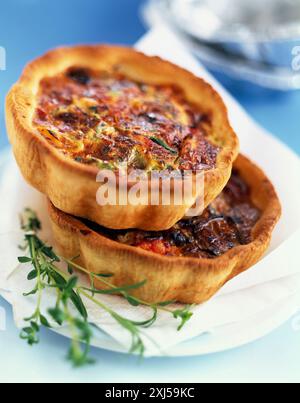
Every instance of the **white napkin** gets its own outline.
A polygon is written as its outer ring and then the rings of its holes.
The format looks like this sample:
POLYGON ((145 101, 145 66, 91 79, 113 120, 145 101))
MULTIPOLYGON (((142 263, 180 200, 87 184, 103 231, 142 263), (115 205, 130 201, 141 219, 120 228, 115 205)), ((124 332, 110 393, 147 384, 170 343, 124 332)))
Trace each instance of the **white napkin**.
MULTIPOLYGON (((295 299, 295 313, 300 306, 300 266, 298 262, 300 257, 299 242, 300 217, 298 209, 300 199, 299 192, 299 166, 299 160, 292 152, 252 122, 237 104, 185 50, 182 44, 165 28, 160 27, 152 30, 137 46, 146 52, 160 55, 186 67, 210 81, 222 93, 229 109, 234 126, 241 139, 243 152, 248 154, 266 170, 274 182, 285 207, 283 219, 276 232, 269 253, 259 264, 230 283, 217 296, 207 303, 194 308, 194 316, 181 332, 176 331, 177 323, 167 314, 162 314, 154 326, 143 331, 146 349, 146 356, 160 355, 173 346, 207 332, 213 332, 216 328, 241 321, 254 320, 261 312, 276 306, 288 298, 295 299), (265 149, 270 150, 269 154, 265 153, 265 149), (289 177, 285 178, 287 172, 289 172, 289 177), (283 172, 279 168, 284 167, 283 172)), ((11 160, 4 173, 0 189, 1 208, 0 213, 0 254, 2 261, 0 276, 0 293, 13 304, 15 320, 18 326, 23 326, 23 318, 28 316, 34 309, 34 298, 23 298, 22 294, 30 285, 25 278, 29 268, 15 269, 17 262, 16 258, 20 253, 18 246, 21 242, 22 234, 19 229, 18 215, 24 208, 29 206, 38 212, 43 224, 43 238, 52 243, 51 233, 45 206, 45 198, 27 185, 21 177, 15 163, 11 160)), ((130 347, 131 340, 127 332, 118 325, 107 315, 86 301, 90 318, 93 322, 126 349, 130 347)), ((104 296, 100 298, 121 314, 136 320, 143 320, 150 315, 149 309, 142 307, 132 308, 120 297, 104 296)), ((50 293, 44 298, 43 305, 45 309, 54 304, 54 296, 50 293)))

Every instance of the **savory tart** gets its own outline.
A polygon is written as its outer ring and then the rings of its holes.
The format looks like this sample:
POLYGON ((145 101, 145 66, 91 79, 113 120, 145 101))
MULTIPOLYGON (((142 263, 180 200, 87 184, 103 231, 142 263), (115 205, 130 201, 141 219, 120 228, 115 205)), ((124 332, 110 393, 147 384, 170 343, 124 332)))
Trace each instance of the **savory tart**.
MULTIPOLYGON (((186 214, 200 196, 195 191, 191 197, 178 205, 174 203, 153 205, 148 202, 137 205, 99 205, 95 199, 99 185, 95 180, 100 169, 110 170, 117 173, 124 170, 128 173, 137 170, 149 174, 155 172, 189 172, 196 177, 197 173, 203 173, 205 183, 203 199, 204 208, 221 192, 230 177, 232 165, 238 153, 238 141, 228 121, 226 108, 218 94, 203 80, 180 68, 157 57, 149 57, 129 48, 102 46, 83 46, 56 49, 29 64, 18 82, 11 90, 7 98, 6 114, 8 131, 16 159, 26 180, 37 189, 47 195, 55 206, 66 213, 85 218, 111 229, 139 228, 145 230, 165 230, 170 228, 186 214)), ((127 192, 133 186, 133 182, 128 184, 127 192)))
MULTIPOLYGON (((212 297, 224 284, 256 263, 262 256, 268 247, 273 230, 281 214, 281 206, 273 186, 261 170, 245 157, 239 156, 235 164, 231 178, 224 190, 207 208, 201 216, 181 220, 169 230, 156 232, 136 230, 110 230, 88 221, 76 218, 60 211, 49 201, 49 211, 55 240, 60 254, 66 258, 79 257, 78 262, 92 273, 108 273, 113 275, 111 281, 117 286, 126 284, 130 285, 147 280, 146 284, 141 288, 134 291, 134 295, 148 302, 155 302, 172 300, 185 303, 201 303, 212 297)), ((103 285, 100 281, 95 284, 101 289, 103 285)))

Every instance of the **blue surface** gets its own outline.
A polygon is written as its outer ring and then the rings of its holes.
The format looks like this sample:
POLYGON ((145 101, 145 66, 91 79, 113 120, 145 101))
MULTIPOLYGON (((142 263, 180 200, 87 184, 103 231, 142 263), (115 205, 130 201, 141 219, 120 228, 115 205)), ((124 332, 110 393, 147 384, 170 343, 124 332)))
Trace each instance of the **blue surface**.
MULTIPOLYGON (((172 359, 150 359, 138 364, 135 358, 97 350, 92 351, 99 363, 93 367, 78 371, 70 370, 63 358, 69 341, 45 330, 43 336, 43 343, 32 350, 21 342, 12 321, 11 308, 0 298, 0 304, 7 312, 7 330, 0 333, 0 381, 100 381, 105 382, 171 381, 175 382, 192 381, 204 382, 227 381, 300 381, 300 332, 293 331, 290 322, 266 338, 250 345, 224 353, 203 357, 172 359)), ((102 42, 132 44, 145 32, 139 19, 138 8, 142 1, 138 0, 51 0, 2 0, 0 7, 0 45, 7 49, 7 71, 0 71, 0 149, 8 144, 5 131, 4 118, 4 97, 11 84, 16 81, 25 63, 52 47, 63 44, 102 42)), ((242 91, 238 88, 230 88, 234 95, 251 115, 272 132, 300 154, 300 93, 284 94, 266 92, 256 93, 242 91)))
MULTIPOLYGON (((299 346, 300 334, 292 331, 291 323, 286 324, 271 335, 250 345, 230 351, 204 357, 182 358, 157 358, 140 361, 135 357, 112 353, 97 349, 92 349, 92 354, 98 360, 96 365, 78 370, 71 369, 64 359, 68 345, 67 340, 48 331, 43 331, 41 344, 31 349, 20 341, 12 319, 9 314, 7 331, 0 333, 0 349, 1 353, 0 368, 0 382, 4 381, 65 382, 130 382, 134 383, 141 382, 200 382, 300 382, 299 360, 300 356, 300 350, 299 346)), ((10 311, 9 306, 0 302, 0 306, 4 305, 10 311)))

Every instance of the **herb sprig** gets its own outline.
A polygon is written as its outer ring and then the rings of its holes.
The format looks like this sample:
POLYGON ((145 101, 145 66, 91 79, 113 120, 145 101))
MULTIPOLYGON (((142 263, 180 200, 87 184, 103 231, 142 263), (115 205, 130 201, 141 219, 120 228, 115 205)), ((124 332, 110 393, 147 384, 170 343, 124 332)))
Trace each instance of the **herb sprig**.
POLYGON ((130 291, 143 286, 147 281, 132 285, 119 287, 112 284, 108 279, 113 276, 107 273, 99 274, 90 273, 74 261, 62 258, 55 253, 52 247, 43 242, 38 236, 41 229, 41 223, 33 210, 27 208, 21 216, 21 227, 25 234, 25 242, 21 249, 29 255, 18 258, 20 264, 32 264, 32 269, 26 278, 30 281, 35 281, 35 287, 28 293, 24 294, 25 297, 37 295, 36 309, 30 317, 23 319, 29 324, 21 330, 20 337, 28 342, 31 346, 39 343, 39 336, 41 327, 51 328, 50 320, 58 326, 68 325, 72 336, 72 339, 67 358, 76 368, 95 362, 90 356, 91 341, 93 336, 92 325, 89 321, 87 310, 83 301, 83 297, 87 299, 109 314, 117 323, 130 333, 132 340, 130 352, 144 355, 145 347, 142 336, 142 329, 152 326, 156 322, 159 310, 170 313, 176 319, 180 319, 179 331, 193 315, 189 306, 179 309, 173 310, 168 306, 175 301, 152 304, 146 302, 131 295, 130 291), (144 321, 136 321, 123 317, 95 296, 100 295, 122 295, 132 307, 143 305, 149 307, 152 311, 150 318, 144 321), (45 291, 53 288, 56 292, 56 304, 47 310, 47 317, 42 311, 42 302, 45 291), (87 286, 80 285, 78 277, 73 274, 75 270, 87 275, 91 285, 87 286), (94 286, 96 280, 101 282, 106 289, 100 290, 94 286), (65 272, 61 267, 61 263, 65 263, 68 268, 65 272))
POLYGON ((178 152, 177 150, 172 148, 164 141, 160 138, 153 136, 152 137, 151 135, 150 140, 158 145, 159 145, 168 151, 172 154, 174 155, 178 154, 178 152))

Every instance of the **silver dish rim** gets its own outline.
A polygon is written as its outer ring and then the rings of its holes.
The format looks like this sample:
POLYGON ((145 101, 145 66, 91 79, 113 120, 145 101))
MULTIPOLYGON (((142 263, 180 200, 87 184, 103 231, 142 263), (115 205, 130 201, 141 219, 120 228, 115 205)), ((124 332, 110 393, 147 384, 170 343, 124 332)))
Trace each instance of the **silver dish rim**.
POLYGON ((208 36, 204 30, 200 36, 198 31, 193 30, 191 26, 184 27, 180 20, 167 8, 167 0, 148 0, 148 4, 159 8, 161 13, 168 19, 171 24, 176 26, 186 33, 197 38, 198 39, 203 41, 219 43, 227 43, 238 44, 244 41, 250 41, 253 43, 267 43, 280 42, 299 41, 300 45, 300 23, 293 23, 283 24, 274 28, 269 28, 263 32, 248 29, 240 30, 233 35, 233 32, 225 29, 221 30, 217 30, 208 36))

